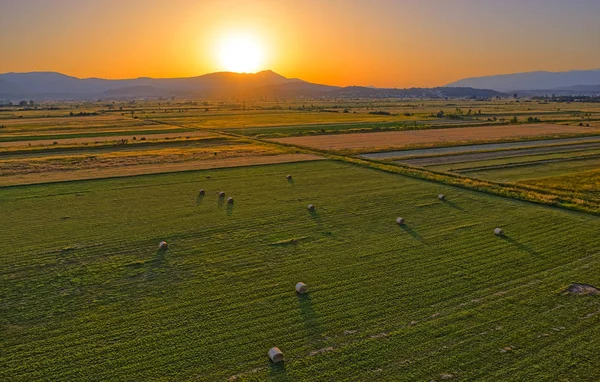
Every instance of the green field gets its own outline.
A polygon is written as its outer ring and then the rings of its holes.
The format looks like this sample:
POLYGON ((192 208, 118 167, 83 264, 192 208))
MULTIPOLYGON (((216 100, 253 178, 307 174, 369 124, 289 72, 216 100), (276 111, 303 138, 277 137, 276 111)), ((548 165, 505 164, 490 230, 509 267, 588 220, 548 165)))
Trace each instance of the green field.
POLYGON ((519 183, 547 189, 551 189, 565 191, 569 191, 576 189, 586 197, 592 199, 600 199, 600 169, 597 168, 593 170, 565 174, 557 176, 552 176, 532 179, 519 182, 519 183))
POLYGON ((600 380, 600 300, 595 296, 567 296, 559 293, 572 282, 600 285, 600 217, 532 204, 331 161, 323 161, 40 185, 0 188, 3 248, 0 252, 1 379, 15 381, 50 380, 225 380, 236 375, 238 380, 392 380, 585 381, 600 380), (279 346, 287 357, 284 366, 273 366, 265 354, 271 346, 279 346), (311 292, 305 297, 296 296, 293 285, 300 280, 308 284, 311 292), (222 189, 236 200, 233 206, 220 203, 216 193, 222 189), (171 244, 166 254, 155 251, 161 239, 171 244), (494 227, 503 227, 507 237, 493 236, 494 227), (399 215, 408 221, 403 229, 394 223, 399 215), (316 214, 305 210, 309 202, 317 206, 316 214), (447 194, 448 202, 439 202, 438 193, 447 194), (200 187, 208 191, 202 199, 197 195, 200 187))
POLYGON ((489 170, 513 167, 521 167, 531 165, 537 165, 549 163, 568 162, 572 161, 600 159, 600 149, 589 150, 560 152, 558 149, 555 153, 531 155, 513 156, 509 156, 493 159, 470 161, 461 162, 459 158, 454 158, 457 162, 430 166, 426 166, 427 168, 439 171, 448 171, 461 173, 482 170, 488 171, 489 170))
POLYGON ((502 182, 516 182, 524 180, 564 175, 571 173, 576 173, 588 171, 596 169, 600 166, 600 158, 592 158, 586 159, 569 161, 544 163, 532 163, 522 166, 502 168, 483 169, 464 173, 463 174, 471 177, 502 182))

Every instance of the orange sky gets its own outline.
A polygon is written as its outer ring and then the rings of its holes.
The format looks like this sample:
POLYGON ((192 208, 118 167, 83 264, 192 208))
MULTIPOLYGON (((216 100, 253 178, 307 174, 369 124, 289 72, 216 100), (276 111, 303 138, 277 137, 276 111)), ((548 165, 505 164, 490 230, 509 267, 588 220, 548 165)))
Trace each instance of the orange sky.
POLYGON ((141 76, 158 77, 193 76, 226 69, 218 59, 218 41, 225 35, 233 33, 252 36, 265 48, 264 69, 271 69, 288 77, 297 77, 313 82, 337 85, 368 85, 392 87, 428 86, 442 85, 464 77, 537 70, 599 69, 600 62, 600 0, 433 0, 429 1, 409 0, 169 0, 127 0, 0 0, 0 72, 17 71, 56 71, 79 77, 128 78, 141 76))

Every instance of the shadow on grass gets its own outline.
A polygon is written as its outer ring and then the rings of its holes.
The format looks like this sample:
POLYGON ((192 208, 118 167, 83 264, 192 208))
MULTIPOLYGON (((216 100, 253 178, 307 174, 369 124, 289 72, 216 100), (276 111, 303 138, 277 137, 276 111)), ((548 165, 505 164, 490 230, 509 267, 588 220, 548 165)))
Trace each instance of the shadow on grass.
POLYGON ((422 237, 415 231, 410 227, 407 225, 406 224, 399 226, 399 227, 406 232, 415 239, 420 241, 422 242, 424 241, 422 237))
POLYGON ((316 221, 320 221, 321 219, 319 214, 316 210, 312 211, 309 210, 309 213, 312 219, 316 221))
POLYGON ((150 263, 155 266, 160 266, 164 263, 167 250, 160 249, 156 251, 154 258, 150 263))
POLYGON ((318 317, 314 309, 310 294, 297 294, 298 301, 301 315, 305 329, 312 342, 318 342, 322 340, 322 330, 319 324, 317 319, 318 317))
POLYGON ((520 250, 528 253, 535 256, 539 255, 539 253, 527 246, 508 236, 505 235, 500 237, 520 250))
POLYGON ((219 196, 218 201, 218 206, 219 208, 222 207, 225 201, 225 197, 223 196, 219 196))
POLYGON ((228 203, 226 208, 227 212, 227 214, 228 216, 232 216, 234 208, 234 204, 232 203, 228 203))
POLYGON ((295 185, 295 181, 292 177, 292 179, 287 179, 288 184, 293 185, 291 186, 295 185))
POLYGON ((286 374, 286 370, 285 361, 284 362, 274 363, 269 360, 269 379, 275 381, 288 381, 290 380, 286 374))
POLYGON ((198 194, 197 198, 196 199, 196 205, 200 205, 204 199, 205 197, 205 195, 203 194, 198 194))
POLYGON ((167 250, 157 250, 153 258, 146 262, 147 266, 146 271, 148 280, 153 280, 158 277, 161 273, 161 269, 165 266, 166 256, 167 250))
POLYGON ((460 211, 464 211, 464 209, 455 203, 447 200, 442 203, 446 204, 452 208, 460 211))

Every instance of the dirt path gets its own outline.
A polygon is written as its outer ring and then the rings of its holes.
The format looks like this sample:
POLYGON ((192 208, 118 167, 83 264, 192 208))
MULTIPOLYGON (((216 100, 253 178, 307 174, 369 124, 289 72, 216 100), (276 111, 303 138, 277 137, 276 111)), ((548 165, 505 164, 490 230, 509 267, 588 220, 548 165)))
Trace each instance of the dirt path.
POLYGON ((270 164, 296 162, 304 161, 321 160, 325 158, 316 155, 308 154, 280 154, 282 155, 256 156, 230 158, 219 160, 211 160, 191 161, 180 163, 162 164, 136 165, 107 168, 50 172, 42 174, 38 173, 33 173, 2 177, 0 179, 0 187, 7 186, 59 182, 66 181, 96 179, 163 173, 220 168, 270 164))

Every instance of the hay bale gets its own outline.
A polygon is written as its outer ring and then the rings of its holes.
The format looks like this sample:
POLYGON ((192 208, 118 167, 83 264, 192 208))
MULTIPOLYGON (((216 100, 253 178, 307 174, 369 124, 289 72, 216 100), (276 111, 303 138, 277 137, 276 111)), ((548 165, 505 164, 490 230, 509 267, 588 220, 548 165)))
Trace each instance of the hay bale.
POLYGON ((446 199, 445 195, 441 194, 439 194, 438 197, 439 200, 443 201, 447 200, 446 199))
POLYGON ((274 363, 278 363, 284 361, 284 355, 278 347, 273 347, 268 351, 268 355, 272 362, 274 363))
POLYGON ((504 233, 503 229, 499 228, 495 228, 494 230, 494 234, 498 236, 503 236, 504 234, 504 233))
POLYGON ((287 175, 286 179, 287 177, 287 180, 292 180, 292 175, 287 175))
POLYGON ((225 192, 221 191, 220 193, 219 191, 219 197, 223 198, 224 196, 225 198, 225 192))
POLYGON ((234 202, 233 198, 231 197, 229 197, 227 201, 228 204, 233 204, 234 202))
POLYGON ((298 282, 295 287, 296 292, 299 294, 304 294, 308 292, 308 288, 306 284, 302 282, 298 282))
POLYGON ((159 250, 163 250, 163 251, 168 249, 168 245, 166 241, 161 241, 158 248, 159 250))
POLYGON ((399 217, 396 219, 396 223, 399 225, 405 225, 405 219, 401 217, 399 217))
POLYGON ((205 195, 205 190, 203 189, 202 188, 199 192, 200 195, 205 195))
POLYGON ((310 212, 315 212, 316 209, 314 205, 310 204, 309 203, 308 207, 307 207, 310 212))

